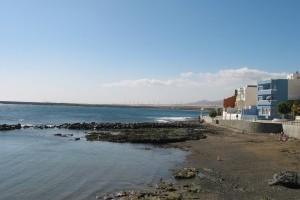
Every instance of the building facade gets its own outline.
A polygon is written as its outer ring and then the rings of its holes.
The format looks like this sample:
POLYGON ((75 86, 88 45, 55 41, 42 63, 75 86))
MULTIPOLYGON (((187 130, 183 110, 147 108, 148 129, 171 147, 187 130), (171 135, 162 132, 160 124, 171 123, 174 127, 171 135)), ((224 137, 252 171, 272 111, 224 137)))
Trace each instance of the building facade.
POLYGON ((237 107, 240 109, 247 109, 251 107, 252 106, 256 105, 257 99, 257 86, 255 85, 247 85, 247 86, 240 88, 237 89, 236 106, 237 107))
POLYGON ((235 90, 234 93, 234 95, 223 100, 223 107, 226 111, 226 108, 234 108, 235 106, 236 99, 237 95, 237 90, 235 90))
POLYGON ((250 117, 252 118, 256 117, 257 113, 256 105, 257 93, 257 86, 255 85, 247 85, 247 86, 239 88, 235 90, 235 95, 224 99, 223 119, 232 119, 236 120, 245 119, 246 117, 250 117))
POLYGON ((257 106, 258 116, 259 118, 272 119, 276 117, 278 117, 278 113, 276 110, 276 106, 279 102, 283 102, 288 100, 287 95, 288 97, 288 80, 286 79, 269 79, 271 80, 258 81, 257 88, 257 106))
POLYGON ((231 118, 231 114, 236 113, 235 104, 236 104, 237 90, 235 90, 234 95, 225 99, 224 98, 223 105, 223 115, 222 113, 223 119, 227 119, 231 118))
POLYGON ((276 108, 277 104, 281 102, 285 102, 289 100, 293 101, 294 100, 300 100, 300 79, 297 79, 297 76, 290 76, 289 74, 288 78, 290 79, 272 79, 268 80, 258 81, 257 88, 257 106, 258 118, 267 119, 280 118, 280 112, 279 114, 276 108))
POLYGON ((292 73, 287 76, 287 79, 295 79, 293 80, 297 79, 300 79, 300 73, 297 71, 296 73, 292 73))

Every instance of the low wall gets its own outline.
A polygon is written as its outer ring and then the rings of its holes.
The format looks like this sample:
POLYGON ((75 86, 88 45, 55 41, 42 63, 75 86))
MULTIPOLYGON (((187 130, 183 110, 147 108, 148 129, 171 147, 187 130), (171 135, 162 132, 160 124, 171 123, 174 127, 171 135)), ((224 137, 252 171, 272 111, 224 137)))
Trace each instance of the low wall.
POLYGON ((278 123, 272 123, 258 122, 239 120, 216 120, 212 123, 222 124, 221 125, 237 129, 243 131, 257 133, 278 133, 282 132, 283 128, 282 129, 282 124, 278 123))
POLYGON ((294 137, 300 139, 300 126, 291 125, 285 124, 283 124, 283 129, 284 133, 292 137, 294 137))
POLYGON ((202 116, 202 118, 205 122, 210 123, 212 123, 212 118, 208 116, 202 116))

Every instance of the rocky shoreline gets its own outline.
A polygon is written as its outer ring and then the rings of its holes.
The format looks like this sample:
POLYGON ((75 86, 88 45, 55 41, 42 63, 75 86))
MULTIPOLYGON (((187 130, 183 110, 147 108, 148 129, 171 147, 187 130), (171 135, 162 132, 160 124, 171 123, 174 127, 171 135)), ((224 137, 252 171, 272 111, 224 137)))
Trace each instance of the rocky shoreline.
POLYGON ((184 165, 186 168, 173 172, 173 179, 169 180, 159 180, 155 186, 150 189, 135 191, 121 191, 96 195, 96 199, 108 200, 112 199, 129 200, 171 200, 192 199, 213 200, 232 199, 247 200, 251 199, 256 200, 289 200, 293 199, 298 200, 300 195, 300 182, 298 181, 300 176, 300 167, 299 162, 300 157, 299 140, 292 140, 284 142, 278 141, 276 135, 244 133, 222 127, 203 124, 202 126, 209 130, 207 136, 207 140, 190 140, 183 142, 169 144, 168 146, 182 148, 187 148, 191 151, 184 165), (293 154, 286 156, 280 154, 282 148, 290 150, 293 154))
MULTIPOLYGON (((202 192, 206 190, 194 184, 183 184, 185 185, 174 184, 170 181, 165 181, 161 179, 155 186, 152 191, 120 191, 106 194, 98 195, 97 194, 96 199, 109 200, 117 199, 124 200, 140 200, 138 199, 145 200, 178 200, 185 199, 188 197, 193 197, 189 194, 195 193, 202 192)), ((199 172, 199 170, 195 168, 184 168, 173 173, 173 177, 177 179, 189 179, 193 178, 197 176, 199 172)))
POLYGON ((61 129, 83 130, 108 130, 115 129, 113 130, 122 129, 130 129, 151 128, 195 128, 199 127, 200 123, 196 120, 190 120, 188 121, 180 121, 164 123, 154 122, 129 123, 98 123, 94 122, 88 123, 66 123, 58 125, 39 124, 35 125, 27 124, 23 125, 19 124, 14 124, 12 125, 8 124, 4 124, 0 125, 0 131, 19 129, 23 128, 46 129, 56 128, 61 129))
MULTIPOLYGON (((137 123, 94 123, 96 122, 88 123, 66 123, 59 125, 19 125, 21 124, 13 125, 0 125, 0 131, 6 131, 24 128, 25 129, 29 128, 38 129, 59 129, 80 130, 87 131, 85 138, 89 141, 102 141, 124 143, 124 142, 135 143, 167 144, 168 143, 181 142, 189 140, 194 140, 205 139, 206 137, 205 133, 210 131, 203 124, 196 120, 191 120, 189 121, 182 121, 166 123, 151 122, 137 123)), ((53 135, 58 136, 64 137, 69 135, 64 135, 60 133, 59 133, 53 135)))
MULTIPOLYGON (((187 170, 178 171, 173 173, 174 180, 168 181, 160 180, 153 189, 149 193, 149 188, 145 191, 122 191, 106 194, 100 194, 95 197, 102 200, 114 199, 152 199, 175 199, 239 199, 243 200, 253 199, 257 200, 296 199, 300 196, 299 183, 300 159, 299 140, 278 141, 277 136, 273 135, 253 133, 250 134, 234 130, 199 122, 195 121, 164 123, 131 123, 127 124, 117 123, 81 123, 54 125, 36 125, 32 126, 12 125, 0 125, 0 131, 7 131, 26 128, 43 129, 55 128, 59 129, 82 130, 86 132, 86 139, 92 141, 127 142, 133 142, 159 144, 163 144, 163 147, 175 147, 185 149, 189 149, 191 153, 188 157, 184 166, 188 167, 187 170), (287 181, 298 187, 291 189, 283 186, 287 184, 287 181), (201 141, 204 137, 206 141, 201 141), (190 166, 194 167, 191 171, 190 166)), ((68 137, 68 135, 58 134, 54 136, 68 137)))
POLYGON ((111 129, 105 132, 101 131, 93 131, 87 133, 86 138, 89 141, 103 141, 123 143, 123 142, 136 143, 143 143, 162 144, 178 142, 182 142, 188 140, 194 140, 205 139, 206 137, 204 134, 205 131, 203 129, 187 128, 140 128, 138 129, 119 129, 115 133, 116 129, 111 129))

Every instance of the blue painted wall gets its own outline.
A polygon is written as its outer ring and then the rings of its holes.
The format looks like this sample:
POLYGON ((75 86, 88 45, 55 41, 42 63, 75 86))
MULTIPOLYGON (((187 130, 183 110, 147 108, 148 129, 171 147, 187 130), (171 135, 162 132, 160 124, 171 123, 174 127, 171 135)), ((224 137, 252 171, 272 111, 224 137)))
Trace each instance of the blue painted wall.
POLYGON ((288 80, 286 79, 272 79, 270 80, 258 81, 258 87, 257 98, 258 98, 257 104, 258 118, 272 119, 279 116, 278 112, 276 110, 276 105, 281 102, 287 101, 288 99, 288 80), (270 117, 268 113, 263 114, 262 111, 263 107, 265 109, 270 109, 270 117), (261 90, 264 86, 266 90, 261 90), (271 96, 271 99, 266 98, 271 96), (270 87, 265 87, 265 86, 269 86, 270 87), (259 99, 262 99, 262 101, 260 100, 259 99))

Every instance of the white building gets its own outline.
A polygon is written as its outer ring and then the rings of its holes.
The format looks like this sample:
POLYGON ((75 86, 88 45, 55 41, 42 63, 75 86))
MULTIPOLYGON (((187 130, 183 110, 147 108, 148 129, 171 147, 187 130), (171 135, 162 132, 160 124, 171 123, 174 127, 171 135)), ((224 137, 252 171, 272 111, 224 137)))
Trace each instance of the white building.
POLYGON ((257 86, 255 85, 248 85, 244 87, 242 87, 237 89, 236 106, 239 109, 250 109, 252 105, 253 106, 256 105, 257 99, 257 86))
POLYGON ((292 73, 287 76, 287 79, 291 79, 295 80, 300 79, 300 74, 297 70, 296 73, 292 73))
POLYGON ((230 108, 224 109, 223 114, 223 119, 228 120, 238 120, 245 119, 246 114, 248 116, 246 117, 252 116, 256 116, 257 112, 256 106, 257 98, 257 86, 255 85, 247 85, 244 87, 242 87, 235 90, 236 92, 236 97, 235 106, 234 108, 230 108))

